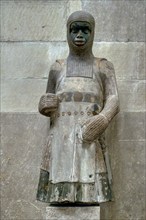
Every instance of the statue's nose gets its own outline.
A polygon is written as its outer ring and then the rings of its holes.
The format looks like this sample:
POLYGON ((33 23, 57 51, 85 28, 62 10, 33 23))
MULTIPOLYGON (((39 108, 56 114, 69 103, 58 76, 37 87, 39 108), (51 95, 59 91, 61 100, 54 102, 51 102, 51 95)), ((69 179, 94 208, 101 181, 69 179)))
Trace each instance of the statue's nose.
POLYGON ((83 38, 82 31, 80 29, 77 35, 77 38, 83 38))

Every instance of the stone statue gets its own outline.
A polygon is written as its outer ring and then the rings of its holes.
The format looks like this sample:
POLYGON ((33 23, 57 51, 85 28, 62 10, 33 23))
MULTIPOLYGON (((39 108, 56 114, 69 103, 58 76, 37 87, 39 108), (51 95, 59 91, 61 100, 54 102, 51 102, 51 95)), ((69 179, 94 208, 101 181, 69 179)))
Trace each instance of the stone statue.
POLYGON ((113 64, 103 58, 94 57, 92 50, 94 35, 94 31, 95 21, 92 15, 83 11, 76 11, 68 17, 67 26, 67 37, 69 48, 69 54, 66 60, 57 60, 52 66, 49 75, 46 94, 41 97, 39 105, 39 110, 41 114, 50 117, 50 129, 47 143, 44 151, 37 196, 37 199, 52 204, 64 204, 68 203, 81 204, 97 204, 112 200, 112 196, 110 182, 108 174, 109 168, 107 168, 105 155, 104 132, 113 118, 119 112, 118 96, 113 64))

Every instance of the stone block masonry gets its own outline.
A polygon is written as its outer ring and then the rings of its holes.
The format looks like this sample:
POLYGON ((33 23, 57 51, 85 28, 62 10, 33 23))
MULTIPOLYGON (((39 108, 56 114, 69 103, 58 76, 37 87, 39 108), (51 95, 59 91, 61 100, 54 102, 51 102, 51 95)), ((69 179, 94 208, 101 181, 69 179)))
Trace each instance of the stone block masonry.
POLYGON ((84 206, 80 207, 47 207, 46 210, 46 220, 90 220, 100 220, 100 207, 96 206, 87 206, 83 207, 84 206))

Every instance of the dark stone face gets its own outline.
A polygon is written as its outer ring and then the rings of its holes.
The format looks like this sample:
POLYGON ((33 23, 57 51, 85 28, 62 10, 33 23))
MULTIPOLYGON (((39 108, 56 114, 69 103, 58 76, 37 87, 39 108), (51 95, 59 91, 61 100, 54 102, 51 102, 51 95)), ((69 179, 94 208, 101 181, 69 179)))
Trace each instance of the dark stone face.
POLYGON ((87 43, 90 38, 91 32, 91 25, 87 22, 79 21, 75 21, 77 22, 73 22, 70 26, 70 33, 71 39, 73 43, 74 44, 79 47, 82 46, 83 46, 87 43))

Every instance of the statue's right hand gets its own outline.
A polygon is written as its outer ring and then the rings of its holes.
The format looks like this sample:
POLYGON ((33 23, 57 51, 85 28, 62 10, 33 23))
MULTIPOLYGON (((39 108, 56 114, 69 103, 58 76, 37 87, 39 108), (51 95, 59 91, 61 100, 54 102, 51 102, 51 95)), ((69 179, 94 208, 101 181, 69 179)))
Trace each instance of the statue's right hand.
POLYGON ((52 93, 47 93, 43 95, 42 95, 40 99, 38 108, 40 113, 46 116, 49 116, 50 118, 50 114, 55 111, 57 110, 59 101, 57 95, 52 93))
POLYGON ((82 131, 82 135, 83 141, 88 142, 93 142, 95 140, 104 132, 108 125, 108 121, 107 120, 102 114, 97 114, 99 115, 93 116, 92 117, 87 119, 86 121, 82 122, 81 127, 82 131))

